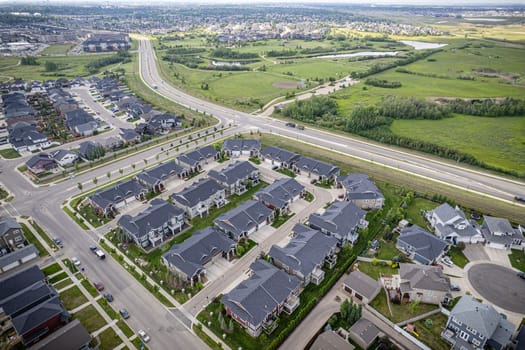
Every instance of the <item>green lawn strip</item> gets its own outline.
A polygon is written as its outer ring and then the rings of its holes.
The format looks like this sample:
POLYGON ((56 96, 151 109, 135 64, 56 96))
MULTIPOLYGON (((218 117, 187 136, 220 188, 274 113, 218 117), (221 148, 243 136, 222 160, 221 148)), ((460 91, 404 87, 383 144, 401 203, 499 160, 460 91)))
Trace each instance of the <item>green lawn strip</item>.
POLYGON ((23 173, 28 170, 27 165, 23 164, 24 165, 19 166, 17 169, 21 172, 23 173))
POLYGON ((76 273, 78 270, 76 266, 72 263, 70 259, 62 259, 62 262, 67 266, 71 273, 76 273))
POLYGON ((238 242, 237 251, 237 253, 238 257, 242 257, 254 247, 258 244, 254 241, 250 239, 245 239, 247 240, 242 240, 238 242))
POLYGON ((149 348, 144 344, 143 344, 141 339, 139 338, 141 337, 135 337, 131 342, 135 345, 136 349, 140 350, 141 349, 148 350, 149 348))
POLYGON ((116 323, 116 324, 124 334, 125 336, 129 338, 133 336, 134 334, 134 332, 123 319, 119 319, 116 323))
POLYGON ((67 215, 74 221, 83 229, 85 230, 89 230, 89 227, 84 223, 84 219, 80 218, 79 218, 67 207, 65 206, 62 208, 67 215))
POLYGON ((296 175, 292 170, 285 168, 277 168, 276 171, 287 176, 294 178, 296 177, 296 175))
POLYGON ((54 263, 42 269, 42 272, 47 276, 51 275, 58 272, 62 270, 62 269, 58 263, 54 263))
POLYGON ((58 248, 54 242, 52 240, 46 233, 36 222, 37 221, 32 220, 31 222, 33 227, 34 227, 37 232, 46 242, 52 249, 56 249, 58 248))
POLYGON ((21 226, 24 233, 25 238, 36 247, 39 252, 39 257, 49 256, 49 252, 45 249, 41 242, 37 239, 27 226, 25 223, 20 223, 21 226))
POLYGON ((257 165, 260 165, 261 164, 261 160, 257 157, 250 157, 249 160, 250 161, 257 165))
POLYGON ((4 149, 0 150, 0 156, 4 158, 5 159, 13 159, 17 158, 21 156, 17 151, 11 148, 7 149, 4 149))
POLYGON ((56 44, 46 47, 42 52, 41 50, 40 55, 63 55, 67 54, 69 50, 73 48, 75 46, 72 44, 56 44))
POLYGON ((332 187, 332 183, 325 181, 317 181, 315 184, 315 186, 326 189, 331 189, 332 187))
POLYGON ((61 281, 69 276, 68 275, 66 272, 62 272, 58 274, 49 279, 49 283, 53 284, 54 283, 61 281))
POLYGON ((74 282, 69 278, 67 278, 53 285, 53 287, 57 290, 59 290, 72 284, 74 282))
POLYGON ((281 226, 292 217, 296 214, 294 213, 292 213, 288 215, 280 215, 276 217, 271 225, 274 228, 278 228, 281 226))
POLYGON ((221 344, 220 344, 216 342, 206 333, 202 330, 202 324, 198 324, 193 327, 193 330, 199 338, 200 337, 211 349, 215 350, 219 350, 223 349, 221 344))
POLYGON ((314 199, 314 195, 311 193, 307 191, 306 190, 303 198, 308 202, 312 202, 314 199))
POLYGON ((525 253, 523 250, 519 250, 511 249, 511 254, 509 255, 509 259, 513 267, 520 270, 520 271, 525 272, 525 253))
POLYGON ((8 192, 1 187, 0 188, 0 200, 2 200, 8 197, 8 192))
POLYGON ((99 293, 92 283, 87 279, 83 279, 81 282, 82 285, 88 292, 92 297, 96 297, 100 294, 99 293))
POLYGON ((99 349, 102 350, 112 350, 121 344, 122 342, 121 338, 119 337, 111 327, 109 327, 98 335, 99 341, 100 339, 100 344, 99 349))
POLYGON ((441 313, 439 313, 418 321, 414 323, 415 329, 419 336, 417 339, 428 345, 431 349, 436 350, 446 350, 450 349, 450 344, 445 341, 441 337, 441 333, 447 323, 448 317, 441 313), (427 319, 432 322, 428 322, 428 326, 426 323, 427 319))
POLYGON ((414 303, 402 304, 401 305, 390 303, 390 308, 392 311, 391 315, 387 303, 386 297, 386 293, 383 288, 380 293, 374 299, 370 304, 370 305, 390 320, 395 323, 399 323, 400 322, 436 309, 438 306, 436 305, 419 303, 414 309, 413 304, 414 303))
POLYGON ((88 222, 94 227, 96 228, 106 224, 112 220, 112 219, 101 215, 97 215, 93 208, 92 209, 91 205, 87 205, 81 208, 78 208, 78 213, 88 222))
POLYGON ((403 253, 397 249, 395 243, 393 243, 396 241, 395 237, 392 241, 380 240, 380 247, 377 252, 372 256, 378 258, 376 259, 387 260, 392 260, 394 257, 403 255, 403 253))
POLYGON ((88 300, 81 291, 78 286, 74 286, 60 293, 60 297, 64 305, 68 310, 72 310, 81 305, 89 301, 88 300))
POLYGON ((412 202, 406 207, 406 219, 412 223, 424 228, 428 226, 428 223, 422 215, 422 211, 426 211, 431 210, 438 206, 440 204, 428 200, 424 198, 414 198, 412 202))
POLYGON ((361 261, 356 262, 358 266, 358 270, 364 273, 377 281, 381 275, 390 275, 398 273, 398 269, 394 267, 394 269, 387 265, 385 266, 379 262, 375 267, 372 263, 361 261))
POLYGON ((451 246, 449 252, 446 254, 449 255, 451 259, 454 264, 461 268, 468 264, 469 260, 467 258, 464 254, 462 250, 455 246, 451 246))
POLYGON ((101 306, 111 319, 118 319, 119 317, 117 313, 104 297, 97 300, 97 303, 101 306))
POLYGON ((92 304, 88 306, 73 314, 72 317, 74 319, 78 319, 82 323, 89 333, 91 333, 103 327, 106 323, 105 321, 92 304))

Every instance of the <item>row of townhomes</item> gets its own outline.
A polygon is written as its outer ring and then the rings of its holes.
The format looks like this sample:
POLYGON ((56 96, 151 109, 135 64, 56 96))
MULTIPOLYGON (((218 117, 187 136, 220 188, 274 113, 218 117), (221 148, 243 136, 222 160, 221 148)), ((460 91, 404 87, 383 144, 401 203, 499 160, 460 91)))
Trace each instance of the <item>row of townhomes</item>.
POLYGON ((63 349, 66 343, 68 349, 90 349, 89 344, 93 338, 78 320, 71 320, 71 316, 64 306, 57 291, 48 282, 45 276, 38 266, 34 265, 0 280, 0 319, 2 323, 0 330, 0 336, 10 339, 9 346, 36 349, 63 349))

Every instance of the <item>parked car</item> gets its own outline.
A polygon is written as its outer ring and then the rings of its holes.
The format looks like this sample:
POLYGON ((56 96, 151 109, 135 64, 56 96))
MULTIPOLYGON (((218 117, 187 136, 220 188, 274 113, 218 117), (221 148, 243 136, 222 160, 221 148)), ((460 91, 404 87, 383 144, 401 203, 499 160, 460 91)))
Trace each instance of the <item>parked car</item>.
POLYGON ((94 282, 94 285, 97 290, 100 291, 104 290, 104 285, 100 282, 94 282))
POLYGON ((78 267, 78 266, 82 265, 81 264, 78 258, 76 257, 72 257, 71 260, 74 265, 78 267))
POLYGON ((295 126, 296 128, 296 124, 291 122, 287 122, 285 125, 285 126, 294 128, 295 126))
POLYGON ((297 125, 296 129, 297 128, 299 130, 303 130, 306 128, 302 125, 297 125))
POLYGON ((450 290, 453 291, 459 291, 461 290, 459 286, 455 284, 451 284, 450 286, 450 290))
POLYGON ((97 249, 93 252, 96 254, 98 258, 102 260, 103 259, 105 259, 105 254, 101 249, 97 249))
POLYGON ((520 272, 516 274, 518 275, 517 276, 523 279, 525 279, 525 273, 524 272, 520 272))
POLYGON ((119 312, 122 317, 122 318, 126 319, 130 317, 128 312, 126 312, 128 311, 124 309, 120 309, 119 312))
POLYGON ((93 252, 95 252, 98 248, 95 246, 89 246, 89 249, 93 252))
POLYGON ((513 198, 517 201, 525 203, 525 197, 517 196, 516 196, 513 198))
POLYGON ((112 302, 114 299, 112 295, 113 294, 107 293, 104 294, 105 299, 109 302, 112 302))
POLYGON ((481 215, 477 213, 473 212, 469 215, 471 215, 472 219, 476 220, 480 220, 481 219, 481 215))
POLYGON ((450 267, 452 267, 454 265, 452 261, 447 257, 443 257, 442 259, 441 257, 441 262, 446 265, 450 267))
POLYGON ((63 247, 63 244, 60 238, 54 238, 52 239, 55 244, 60 247, 63 247))
POLYGON ((279 169, 279 166, 276 165, 272 167, 272 170, 276 170, 279 169))
POLYGON ((316 184, 317 182, 317 180, 316 179, 312 179, 310 182, 310 184, 316 184))
POLYGON ((139 336, 142 340, 145 343, 149 342, 151 338, 149 336, 145 331, 141 329, 137 332, 139 336))

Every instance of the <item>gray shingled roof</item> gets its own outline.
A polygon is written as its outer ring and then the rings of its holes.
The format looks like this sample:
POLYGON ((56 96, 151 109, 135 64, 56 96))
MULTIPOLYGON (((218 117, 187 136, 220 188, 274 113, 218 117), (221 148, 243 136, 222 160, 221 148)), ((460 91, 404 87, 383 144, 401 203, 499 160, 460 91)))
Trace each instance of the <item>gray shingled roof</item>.
POLYGON ((295 197, 303 191, 305 187, 292 178, 282 178, 277 180, 276 180, 270 185, 258 191, 255 195, 257 199, 265 202, 276 208, 282 208, 286 203, 291 201, 295 197))
POLYGON ((231 185, 235 183, 240 180, 247 178, 249 175, 258 170, 251 162, 247 161, 238 161, 228 165, 227 167, 219 171, 213 169, 208 172, 208 176, 213 179, 220 183, 231 185))
POLYGON ((51 153, 51 157, 56 160, 59 161, 61 161, 65 156, 69 155, 73 155, 77 157, 76 153, 73 152, 69 150, 60 149, 51 153))
POLYGON ((310 348, 310 350, 353 350, 356 348, 343 338, 333 331, 325 331, 319 335, 315 341, 310 348))
POLYGON ((260 140, 244 139, 228 139, 223 142, 221 150, 223 151, 227 150, 232 151, 251 151, 253 150, 260 151, 261 147, 261 143, 260 140))
POLYGON ((442 291, 446 292, 450 291, 450 279, 442 271, 440 267, 415 264, 399 263, 400 278, 403 280, 408 280, 408 286, 412 289, 416 288, 420 289, 436 291, 442 291))
POLYGON ((379 281, 373 279, 360 271, 352 271, 345 279, 343 283, 348 286, 353 290, 370 300, 378 293, 381 288, 379 281))
POLYGON ((320 161, 316 159, 308 157, 302 156, 296 161, 294 166, 298 169, 302 171, 310 172, 316 174, 320 176, 329 177, 336 175, 340 172, 340 168, 332 164, 320 161))
POLYGON ((219 153, 214 147, 210 146, 204 146, 206 147, 199 148, 189 152, 181 155, 177 157, 177 160, 189 165, 194 166, 199 162, 209 158, 215 157, 219 153))
POLYGON ((171 198, 182 205, 189 207, 193 207, 200 202, 206 200, 218 192, 224 190, 218 183, 211 179, 205 179, 201 179, 195 182, 190 186, 177 193, 172 194, 171 198))
POLYGON ((266 146, 262 152, 262 155, 266 158, 275 160, 281 162, 290 163, 296 160, 300 157, 300 155, 278 147, 272 146, 266 146))
POLYGON ((253 200, 249 200, 244 202, 235 208, 226 213, 221 215, 214 221, 215 225, 225 232, 232 235, 237 240, 241 234, 250 230, 264 222, 272 215, 273 211, 258 201, 253 200))
POLYGON ((314 213, 309 216, 309 222, 311 226, 325 230, 333 234, 338 234, 343 237, 345 237, 359 226, 360 220, 364 219, 366 215, 366 212, 356 206, 352 202, 342 201, 336 201, 321 214, 314 213))
POLYGON ((358 173, 354 173, 345 176, 341 176, 337 178, 337 182, 341 184, 347 192, 347 198, 356 200, 361 199, 372 199, 385 198, 371 179, 365 174, 358 173))
POLYGON ((57 291, 42 281, 37 281, 35 284, 23 289, 0 301, 0 306, 5 312, 5 313, 13 318, 26 311, 37 301, 41 302, 49 299, 57 295, 57 291))
POLYGON ((6 234, 9 230, 14 229, 21 229, 21 227, 19 223, 14 218, 10 217, 0 220, 0 236, 2 236, 6 234))
POLYGON ((286 246, 282 247, 275 245, 272 246, 268 254, 273 259, 281 262, 296 271, 299 271, 303 277, 312 273, 316 266, 322 263, 324 259, 329 253, 336 246, 338 241, 333 237, 325 235, 319 231, 312 229, 301 224, 298 224, 291 230, 297 234, 289 242, 286 246))
POLYGON ((365 318, 360 318, 349 330, 351 338, 353 335, 358 336, 365 344, 369 345, 382 333, 372 322, 365 318))
POLYGON ((57 295, 23 313, 12 319, 13 325, 19 335, 21 335, 31 330, 35 327, 50 319, 52 317, 58 314, 69 317, 68 312, 63 307, 58 295, 57 295))
POLYGON ((203 230, 195 232, 192 236, 180 244, 175 244, 167 253, 163 254, 163 258, 190 277, 194 276, 195 274, 204 269, 204 265, 216 254, 228 252, 236 247, 236 243, 232 240, 219 233, 214 227, 208 227, 203 230))
POLYGON ((156 198, 151 202, 151 206, 141 213, 133 217, 129 215, 123 215, 118 221, 118 225, 130 234, 138 238, 145 236, 153 229, 157 229, 169 221, 173 217, 181 215, 185 212, 182 209, 177 207, 162 199, 156 198))
POLYGON ((29 168, 34 168, 38 166, 38 168, 44 168, 48 165, 55 165, 55 161, 54 160, 49 154, 45 153, 40 153, 36 155, 27 160, 25 164, 29 168))
POLYGON ((177 164, 172 160, 160 164, 150 169, 143 171, 136 176, 139 180, 151 186, 153 186, 166 179, 166 178, 186 172, 184 168, 177 164))
POLYGON ((110 204, 114 203, 122 199, 132 195, 136 196, 140 194, 141 192, 145 192, 146 190, 143 186, 134 179, 131 179, 124 182, 119 182, 112 186, 106 189, 100 190, 96 192, 92 196, 88 197, 94 202, 101 208, 106 208, 110 204))
POLYGON ((46 337, 42 340, 38 341, 35 345, 31 346, 28 350, 55 350, 78 349, 91 341, 91 336, 78 319, 75 319, 46 337))
POLYGON ((261 259, 257 259, 249 268, 254 272, 249 278, 243 281, 232 290, 221 298, 222 303, 234 312, 237 316, 255 326, 260 325, 273 310, 280 304, 295 290, 300 286, 300 281, 297 277, 290 275, 261 259))
POLYGON ((30 244, 26 246, 9 253, 2 256, 0 256, 0 268, 4 269, 3 268, 10 265, 15 262, 20 260, 30 255, 35 254, 38 256, 39 251, 38 250, 33 244, 30 244))
POLYGON ((415 224, 404 228, 400 230, 400 234, 397 240, 404 242, 413 248, 414 252, 430 261, 434 260, 450 245, 445 241, 440 239, 415 224))
POLYGON ((446 222, 456 217, 466 220, 465 216, 462 210, 454 208, 447 203, 446 202, 437 207, 432 211, 441 221, 446 222))
POLYGON ((30 267, 19 272, 15 274, 0 280, 0 301, 15 293, 32 285, 37 282, 45 279, 45 276, 39 268, 35 265, 30 267))

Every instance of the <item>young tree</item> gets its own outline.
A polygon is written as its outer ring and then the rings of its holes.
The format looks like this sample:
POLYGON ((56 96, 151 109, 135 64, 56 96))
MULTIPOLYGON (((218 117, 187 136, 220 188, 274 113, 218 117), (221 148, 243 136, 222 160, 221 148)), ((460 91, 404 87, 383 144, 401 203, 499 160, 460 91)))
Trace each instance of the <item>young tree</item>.
POLYGON ((98 181, 99 180, 95 177, 94 179, 93 177, 93 182, 95 186, 97 185, 98 181))
POLYGON ((349 300, 347 299, 345 299, 341 305, 340 308, 340 314, 341 318, 345 320, 348 318, 349 306, 349 300))
POLYGON ((81 192, 83 188, 83 187, 82 183, 79 182, 77 185, 78 188, 81 192))

